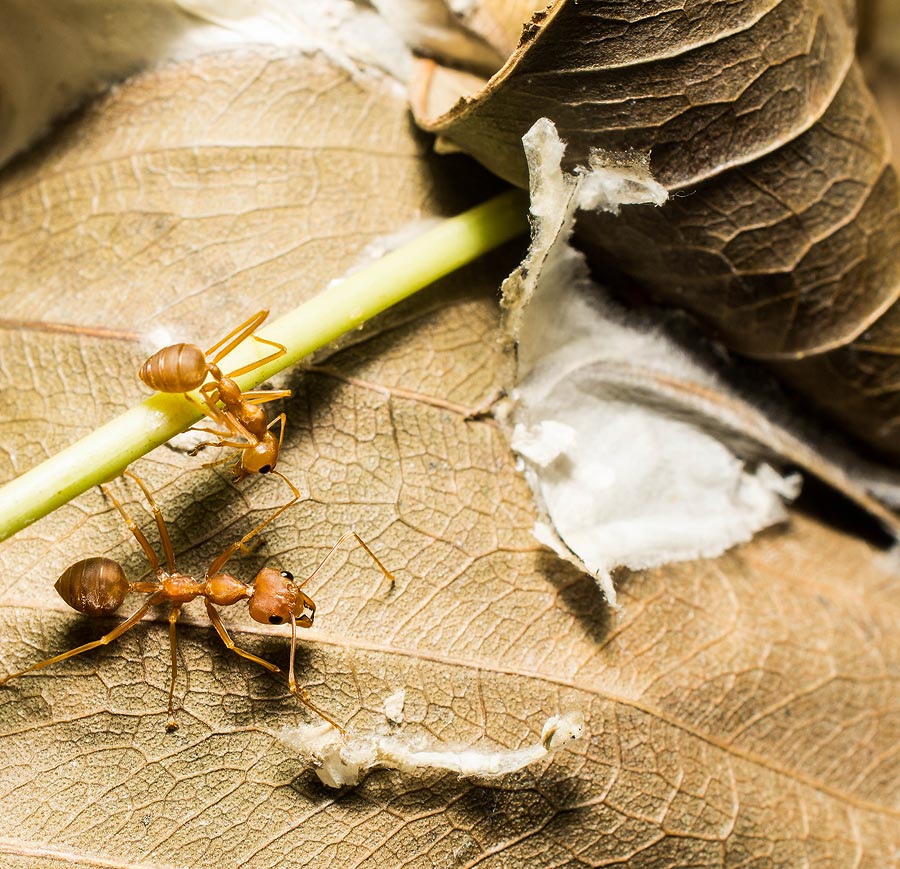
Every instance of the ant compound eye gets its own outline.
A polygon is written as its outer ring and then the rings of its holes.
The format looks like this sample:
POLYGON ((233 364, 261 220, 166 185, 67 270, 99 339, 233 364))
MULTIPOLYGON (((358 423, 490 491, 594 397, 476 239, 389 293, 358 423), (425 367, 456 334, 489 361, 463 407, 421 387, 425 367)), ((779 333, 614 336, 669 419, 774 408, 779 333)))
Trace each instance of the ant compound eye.
POLYGON ((271 465, 264 465, 259 469, 259 473, 262 474, 266 474, 270 472, 271 470, 271 465))
POLYGON ((268 620, 270 624, 279 625, 283 623, 283 617, 276 615, 271 615, 268 620))
POLYGON ((291 572, 287 571, 281 571, 281 576, 289 580, 293 580, 294 576, 291 572))

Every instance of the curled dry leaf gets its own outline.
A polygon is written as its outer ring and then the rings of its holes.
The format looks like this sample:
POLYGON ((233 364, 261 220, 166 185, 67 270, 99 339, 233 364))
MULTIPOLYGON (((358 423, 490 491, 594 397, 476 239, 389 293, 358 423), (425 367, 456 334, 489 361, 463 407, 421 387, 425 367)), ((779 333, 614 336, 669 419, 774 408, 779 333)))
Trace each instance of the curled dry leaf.
MULTIPOLYGON (((667 197, 639 165, 605 165, 601 155, 571 176, 559 170, 564 148, 550 122, 541 118, 522 140, 530 168, 533 233, 528 256, 502 286, 506 329, 517 343, 515 401, 508 414, 514 425, 510 444, 525 461, 526 472, 548 521, 536 531, 542 540, 595 574, 610 604, 616 604, 611 571, 617 565, 638 569, 716 555, 787 517, 781 501, 797 497, 798 475, 781 476, 771 467, 798 466, 826 481, 874 515, 894 536, 900 536, 899 518, 868 493, 874 470, 833 451, 815 450, 797 435, 797 421, 757 393, 753 404, 727 380, 721 359, 696 351, 706 345, 682 323, 667 323, 656 311, 626 312, 590 279, 584 257, 569 246, 576 210, 618 210, 625 204, 659 205, 667 197)), ((880 474, 879 496, 900 500, 900 475, 880 474)))
MULTIPOLYGON (((580 238, 597 264, 611 264, 651 290, 657 299, 689 309, 732 349, 767 362, 782 378, 865 443, 893 461, 900 461, 900 305, 900 189, 883 128, 854 58, 853 4, 834 0, 769 0, 684 6, 638 0, 559 0, 535 16, 503 68, 479 91, 467 80, 458 81, 469 98, 454 105, 448 98, 455 75, 425 63, 413 100, 420 122, 516 185, 528 184, 519 140, 539 117, 550 117, 567 143, 566 168, 586 164, 590 148, 649 152, 652 174, 672 195, 662 210, 628 209, 619 217, 589 212, 580 221, 580 238)), ((517 6, 528 15, 530 3, 517 6)))
MULTIPOLYGON (((384 701, 404 687, 403 731, 438 742, 515 750, 536 742, 548 717, 573 709, 584 713, 585 736, 554 756, 496 783, 464 781, 448 772, 377 772, 337 800, 272 733, 313 720, 269 674, 228 654, 192 604, 181 632, 180 731, 164 733, 168 670, 165 619, 141 625, 113 645, 5 686, 0 705, 0 861, 5 866, 209 867, 594 865, 599 863, 887 866, 899 845, 897 576, 870 547, 800 516, 790 534, 771 533, 715 562, 630 574, 619 589, 625 616, 611 616, 592 580, 533 541, 535 507, 497 425, 477 414, 510 376, 500 342, 495 289, 512 264, 496 256, 386 317, 322 369, 290 379, 289 426, 280 467, 300 485, 306 500, 267 530, 262 548, 234 563, 241 577, 268 563, 303 575, 353 523, 398 577, 390 593, 364 553, 350 549, 309 590, 318 604, 316 628, 304 634, 297 663, 313 699, 355 730, 385 726, 384 701)), ((368 243, 416 217, 456 211, 424 142, 410 131, 402 102, 388 85, 350 77, 318 56, 243 52, 170 67, 129 82, 0 179, 2 283, 19 289, 6 299, 0 377, 5 401, 0 472, 5 479, 137 399, 141 334, 157 326, 203 341, 265 304, 280 309, 344 272, 368 243)), ((65 609, 51 586, 75 558, 107 554, 137 579, 147 568, 114 509, 93 491, 0 545, 0 667, 8 671, 98 635, 102 628, 65 609)), ((162 448, 139 465, 173 527, 179 566, 199 573, 217 552, 284 499, 264 478, 238 489, 181 453, 162 448)), ((239 644, 283 665, 288 651, 285 631, 224 612, 239 644)), ((131 490, 123 489, 148 533, 153 524, 131 490)), ((447 185, 457 189, 465 171, 457 164, 447 185)))

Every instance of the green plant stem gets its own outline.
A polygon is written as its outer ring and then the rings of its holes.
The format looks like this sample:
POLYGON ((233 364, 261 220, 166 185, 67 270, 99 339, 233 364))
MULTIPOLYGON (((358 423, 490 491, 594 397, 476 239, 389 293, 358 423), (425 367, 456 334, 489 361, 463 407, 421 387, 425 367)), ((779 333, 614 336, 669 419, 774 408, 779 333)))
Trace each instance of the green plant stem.
MULTIPOLYGON (((286 346, 287 354, 239 379, 244 390, 254 387, 414 293, 527 230, 525 193, 513 189, 442 223, 329 288, 256 333, 286 346)), ((0 541, 5 539, 94 486, 120 474, 132 462, 197 422, 201 417, 200 410, 181 395, 156 394, 0 488, 0 541)), ((246 342, 227 358, 229 367, 236 368, 260 355, 257 342, 246 342)))

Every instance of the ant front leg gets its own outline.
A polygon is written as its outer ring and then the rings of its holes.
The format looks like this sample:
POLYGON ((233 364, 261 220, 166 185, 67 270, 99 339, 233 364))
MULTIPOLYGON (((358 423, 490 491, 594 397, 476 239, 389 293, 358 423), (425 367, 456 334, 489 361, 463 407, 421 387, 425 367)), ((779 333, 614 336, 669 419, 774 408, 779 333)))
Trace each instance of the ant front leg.
MULTIPOLYGON (((249 445, 244 443, 222 440, 216 441, 208 441, 197 444, 188 454, 194 456, 203 448, 208 446, 217 447, 223 447, 241 449, 246 449, 249 445)), ((209 431, 214 435, 219 433, 204 429, 197 429, 203 431, 209 431)), ((226 459, 220 462, 214 464, 222 464, 230 459, 226 459)))
POLYGON ((283 443, 284 434, 286 422, 286 413, 282 413, 267 425, 267 430, 272 429, 275 425, 280 423, 280 427, 278 444, 279 454, 283 443))
POLYGON ((244 438, 246 442, 240 446, 254 445, 258 441, 230 411, 218 407, 217 403, 219 399, 217 382, 213 381, 201 387, 200 392, 203 399, 203 405, 200 405, 206 415, 215 423, 227 429, 231 436, 244 438))
MULTIPOLYGON (((282 670, 275 665, 237 646, 231 638, 219 614, 210 602, 205 600, 208 615, 213 626, 227 648, 246 660, 259 664, 274 674, 281 674, 282 670)), ((294 675, 294 665, 296 641, 294 620, 292 616, 292 638, 290 664, 288 679, 289 691, 314 712, 333 726, 342 734, 346 734, 345 730, 325 712, 317 707, 309 698, 305 690, 297 685, 294 675)))
POLYGON ((330 716, 312 702, 305 688, 297 685, 295 677, 295 667, 296 633, 297 621, 292 613, 291 618, 292 633, 291 637, 290 660, 288 678, 289 691, 309 708, 339 731, 345 737, 347 731, 330 716))

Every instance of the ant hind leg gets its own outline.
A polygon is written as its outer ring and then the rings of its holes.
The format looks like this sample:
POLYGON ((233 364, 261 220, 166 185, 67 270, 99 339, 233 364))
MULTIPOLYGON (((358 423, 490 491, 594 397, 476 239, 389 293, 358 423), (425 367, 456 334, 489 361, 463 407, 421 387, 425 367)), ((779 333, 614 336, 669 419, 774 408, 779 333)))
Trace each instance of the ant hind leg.
POLYGON ((105 496, 110 499, 126 523, 129 529, 142 548, 150 564, 153 571, 159 576, 161 569, 157 556, 147 539, 136 523, 116 496, 106 485, 101 484, 100 487, 105 496))
POLYGON ((147 500, 157 525, 161 543, 165 555, 168 573, 174 573, 175 567, 173 549, 165 520, 159 507, 143 480, 131 471, 127 470, 122 474, 133 479, 141 489, 147 500))
POLYGON ((282 344, 254 335, 253 337, 255 341, 277 348, 275 352, 268 355, 228 373, 227 377, 232 378, 237 377, 255 370, 283 356, 287 353, 287 348, 282 344))
POLYGON ((250 336, 264 321, 268 315, 268 310, 264 308, 236 327, 222 339, 207 350, 205 354, 207 358, 215 354, 211 360, 215 365, 236 347, 250 336))
POLYGON ((98 647, 107 645, 137 625, 152 606, 162 602, 164 595, 159 591, 150 596, 140 608, 127 619, 111 631, 97 640, 82 645, 63 653, 51 657, 31 666, 0 679, 0 686, 19 676, 42 669, 52 664, 63 661, 98 647))

